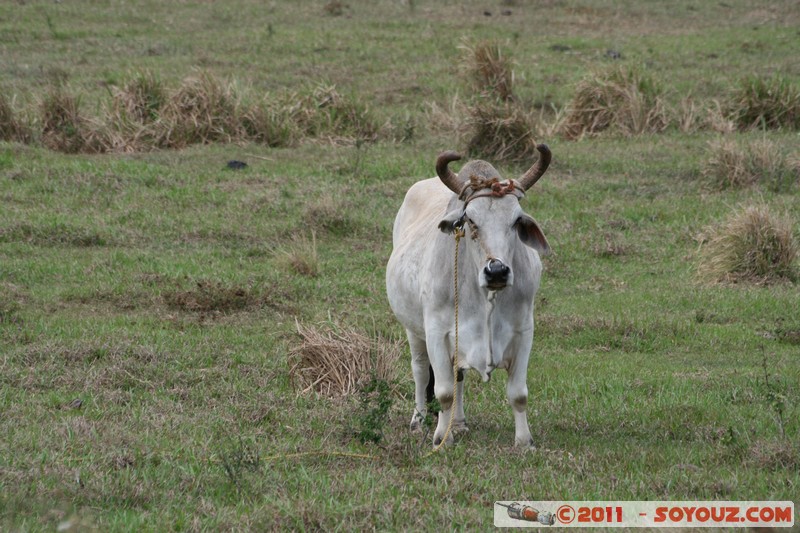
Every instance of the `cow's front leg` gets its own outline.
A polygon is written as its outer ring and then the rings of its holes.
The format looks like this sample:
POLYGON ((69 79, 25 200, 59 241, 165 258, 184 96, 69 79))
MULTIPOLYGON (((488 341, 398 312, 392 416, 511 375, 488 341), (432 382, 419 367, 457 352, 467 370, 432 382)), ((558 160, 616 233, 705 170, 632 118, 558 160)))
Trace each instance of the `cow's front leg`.
POLYGON ((428 386, 430 375, 430 365, 425 340, 415 336, 408 330, 407 333, 411 355, 411 363, 415 386, 415 406, 410 425, 411 431, 421 431, 423 422, 426 414, 426 389, 428 386))
MULTIPOLYGON (((438 446, 444 439, 451 416, 451 412, 454 407, 454 385, 455 381, 450 354, 450 347, 443 334, 440 339, 428 337, 428 346, 431 350, 430 360, 434 373, 434 393, 439 403, 441 408, 436 429, 433 436, 433 446, 438 446)), ((447 436, 446 444, 451 444, 453 440, 452 430, 447 436)))
POLYGON ((515 425, 515 446, 532 447, 534 446, 527 419, 527 410, 528 390, 526 381, 527 377, 527 370, 533 333, 531 329, 530 334, 523 334, 516 356, 508 368, 507 397, 512 408, 515 425))
POLYGON ((463 398, 464 390, 464 376, 466 371, 462 369, 457 372, 457 389, 455 403, 455 411, 452 431, 456 434, 466 433, 469 429, 466 423, 463 398))

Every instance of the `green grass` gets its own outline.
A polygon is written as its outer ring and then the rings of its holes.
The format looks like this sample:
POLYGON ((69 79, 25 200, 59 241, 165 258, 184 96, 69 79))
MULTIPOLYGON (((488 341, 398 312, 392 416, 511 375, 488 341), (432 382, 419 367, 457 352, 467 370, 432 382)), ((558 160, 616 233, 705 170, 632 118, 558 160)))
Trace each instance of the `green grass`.
MULTIPOLYGON (((153 3, 131 6, 100 2, 36 3, 0 7, 0 86, 30 104, 61 76, 89 113, 109 94, 102 84, 123 83, 129 72, 147 69, 173 85, 198 66, 261 91, 304 90, 326 82, 373 110, 381 123, 399 116, 416 124, 411 140, 340 146, 314 139, 290 148, 219 144, 128 155, 64 155, 33 145, 0 144, 0 530, 51 531, 60 524, 104 531, 331 529, 490 529, 493 500, 598 499, 800 500, 800 388, 800 289, 797 284, 709 286, 696 283, 698 234, 745 200, 759 198, 798 221, 800 198, 796 187, 780 191, 745 189, 710 190, 701 173, 711 132, 597 138, 576 142, 544 137, 555 157, 550 171, 523 202, 553 246, 536 304, 537 331, 529 373, 529 416, 538 451, 512 449, 513 423, 501 371, 487 385, 467 373, 466 412, 472 430, 444 452, 426 458, 431 442, 408 432, 414 388, 406 355, 380 444, 363 444, 354 437, 363 416, 358 397, 333 400, 296 395, 289 380, 288 351, 298 342, 294 320, 313 325, 332 320, 379 337, 403 336, 385 298, 384 267, 391 250, 391 222, 409 185, 432 174, 437 152, 458 147, 455 137, 424 123, 426 102, 445 104, 468 86, 457 67, 461 39, 503 38, 517 60, 515 90, 523 102, 569 102, 576 83, 613 48, 622 51, 622 62, 647 66, 658 74, 673 104, 688 92, 701 99, 724 98, 745 75, 780 73, 797 83, 798 12, 790 2, 669 3, 553 2, 536 9, 519 1, 507 18, 499 5, 351 2, 343 17, 326 16, 322 3, 153 3), (286 250, 315 230, 318 275, 301 275, 286 262, 286 250), (375 459, 318 455, 282 459, 296 452, 366 453, 375 459), (225 169, 231 158, 249 163, 243 171, 225 169)), ((792 150, 796 132, 741 133, 792 150)), ((516 176, 525 169, 503 166, 504 176, 516 176)))

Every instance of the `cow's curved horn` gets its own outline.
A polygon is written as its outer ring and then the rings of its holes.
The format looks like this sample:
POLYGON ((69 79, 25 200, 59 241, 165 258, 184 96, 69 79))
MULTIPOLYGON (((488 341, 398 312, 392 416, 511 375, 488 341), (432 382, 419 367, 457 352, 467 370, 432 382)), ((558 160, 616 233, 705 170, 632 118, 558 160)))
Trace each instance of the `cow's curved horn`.
POLYGON ((546 171, 551 161, 551 152, 547 145, 543 144, 540 144, 535 147, 539 151, 540 155, 536 163, 518 180, 521 187, 526 191, 535 184, 538 180, 546 171))
POLYGON ((447 151, 439 154, 436 163, 436 171, 442 182, 457 195, 461 194, 462 188, 463 190, 464 181, 460 180, 456 174, 448 167, 449 163, 460 160, 462 156, 454 151, 447 151))

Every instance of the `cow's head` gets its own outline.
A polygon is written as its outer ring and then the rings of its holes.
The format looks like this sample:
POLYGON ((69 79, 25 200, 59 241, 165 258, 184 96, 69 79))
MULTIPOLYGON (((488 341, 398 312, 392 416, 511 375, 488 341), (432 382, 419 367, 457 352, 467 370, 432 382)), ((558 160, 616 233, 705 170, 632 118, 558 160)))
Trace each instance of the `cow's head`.
POLYGON ((459 206, 445 215, 438 227, 447 234, 464 227, 468 239, 477 244, 466 249, 479 270, 479 285, 489 290, 499 290, 513 284, 514 274, 511 268, 518 239, 544 256, 550 251, 547 240, 534 219, 522 211, 519 200, 530 187, 544 174, 551 160, 551 153, 547 145, 541 144, 536 147, 540 154, 539 160, 518 180, 501 180, 498 172, 487 161, 470 161, 456 175, 448 166, 450 162, 462 159, 456 152, 445 152, 439 155, 436 165, 437 174, 445 185, 459 197, 459 206))

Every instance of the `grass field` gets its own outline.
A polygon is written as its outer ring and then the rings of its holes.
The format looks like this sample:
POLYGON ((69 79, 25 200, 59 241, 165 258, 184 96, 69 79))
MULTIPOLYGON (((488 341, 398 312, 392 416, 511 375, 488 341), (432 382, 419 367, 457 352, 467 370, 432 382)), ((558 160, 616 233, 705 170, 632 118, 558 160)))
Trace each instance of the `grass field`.
MULTIPOLYGON (((490 529, 495 500, 800 500, 800 290, 796 277, 769 283, 701 284, 696 276, 706 228, 754 201, 790 218, 800 237, 800 178, 782 186, 717 187, 702 174, 711 143, 724 135, 709 127, 681 128, 674 119, 662 133, 624 136, 611 132, 571 142, 546 125, 558 121, 584 75, 618 64, 641 68, 663 85, 665 105, 675 112, 689 96, 700 114, 726 100, 746 76, 780 76, 800 84, 800 10, 795 2, 605 2, 590 0, 454 2, 349 0, 338 9, 323 2, 29 1, 0 4, 0 89, 36 132, 39 103, 56 83, 78 96, 86 116, 101 116, 113 90, 139 69, 155 73, 171 88, 200 71, 231 81, 245 100, 270 95, 306 94, 323 83, 365 106, 382 132, 373 143, 309 135, 281 149, 250 142, 194 144, 183 149, 70 155, 45 148, 35 132, 30 142, 0 142, 0 531, 149 531, 490 529), (514 60, 515 94, 542 122, 537 139, 553 149, 552 168, 523 202, 552 244, 536 305, 536 333, 529 372, 529 416, 537 450, 514 450, 512 418, 501 371, 487 384, 467 374, 466 413, 472 430, 443 452, 427 457, 431 441, 407 431, 414 401, 409 356, 403 351, 381 442, 365 444, 355 437, 367 416, 356 395, 337 399, 298 393, 290 376, 290 351, 299 344, 295 326, 354 328, 383 343, 405 338, 386 301, 384 282, 393 218, 409 185, 432 175, 439 151, 465 148, 461 116, 444 117, 433 109, 462 113, 472 94, 464 73, 464 44, 494 38, 514 60), (249 163, 242 171, 225 168, 232 158, 249 163)), ((724 133, 741 144, 767 140, 786 154, 799 154, 797 129, 724 133)), ((526 165, 499 163, 500 172, 515 178, 526 165)))

